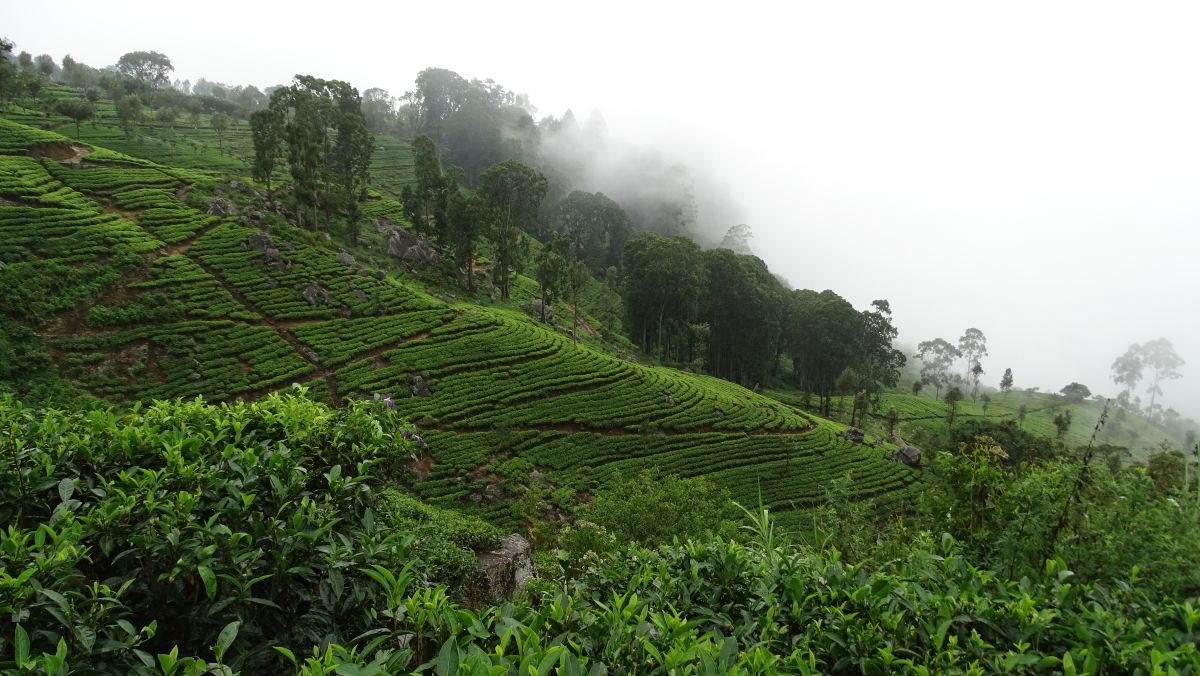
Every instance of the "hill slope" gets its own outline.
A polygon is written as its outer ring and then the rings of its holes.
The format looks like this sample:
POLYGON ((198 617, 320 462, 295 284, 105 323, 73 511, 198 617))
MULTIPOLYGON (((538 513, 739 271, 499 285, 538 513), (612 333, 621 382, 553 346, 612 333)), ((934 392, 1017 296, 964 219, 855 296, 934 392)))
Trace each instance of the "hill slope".
MULTIPOLYGON (((172 167, 76 142, 50 132, 0 119, 0 279, 16 291, 0 303, 10 346, 31 327, 37 335, 8 379, 19 386, 34 377, 63 378, 91 396, 114 402, 198 396, 214 400, 251 399, 302 382, 314 398, 337 404, 347 399, 387 395, 426 432, 428 454, 413 465, 415 490, 435 503, 467 509, 512 527, 520 520, 513 502, 535 483, 563 510, 614 475, 653 465, 686 476, 709 475, 745 503, 761 499, 791 522, 822 495, 825 481, 849 475, 856 495, 893 505, 910 493, 920 475, 886 458, 890 447, 869 448, 842 440, 838 427, 724 381, 630 362, 572 340, 520 314, 500 308, 443 302, 379 249, 339 251, 323 236, 293 227, 247 185, 192 168, 172 167)), ((396 210, 394 200, 368 204, 377 213, 396 210)))

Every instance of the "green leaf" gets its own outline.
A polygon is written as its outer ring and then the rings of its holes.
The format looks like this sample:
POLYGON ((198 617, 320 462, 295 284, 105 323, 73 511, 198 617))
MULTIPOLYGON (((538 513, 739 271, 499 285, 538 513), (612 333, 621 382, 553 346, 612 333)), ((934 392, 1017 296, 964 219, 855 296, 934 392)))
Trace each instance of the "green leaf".
POLYGON ((61 501, 64 502, 68 501, 74 493, 75 487, 73 480, 70 478, 63 478, 58 484, 58 491, 61 501))
POLYGON ((272 647, 278 652, 288 658, 290 662, 294 665, 297 663, 295 655, 291 650, 285 647, 279 646, 272 647))
POLYGON ((214 653, 218 662, 223 662, 224 655, 228 649, 236 639, 240 625, 240 621, 236 620, 227 624, 221 631, 216 641, 214 648, 214 653))
POLYGON ((457 673, 459 664, 461 658, 458 647, 453 637, 450 637, 443 645, 436 658, 435 665, 435 673, 441 676, 452 676, 457 673))
POLYGON ((14 634, 14 651, 15 661, 19 670, 28 659, 29 655, 30 641, 29 637, 25 629, 20 624, 16 624, 14 634))
POLYGON ((208 596, 210 600, 215 597, 217 589, 217 581, 214 573, 209 566, 199 566, 197 571, 203 582, 208 596))

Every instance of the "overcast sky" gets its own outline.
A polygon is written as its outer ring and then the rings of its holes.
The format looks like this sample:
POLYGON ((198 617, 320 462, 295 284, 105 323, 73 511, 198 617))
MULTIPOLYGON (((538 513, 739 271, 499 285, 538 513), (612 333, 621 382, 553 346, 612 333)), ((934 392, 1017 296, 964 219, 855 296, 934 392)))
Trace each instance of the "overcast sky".
POLYGON ((640 2, 450 3, 231 3, 94 2, 9 3, 2 12, 4 33, 29 52, 72 56, 95 67, 113 63, 125 50, 156 50, 170 55, 179 77, 270 86, 303 72, 402 93, 424 66, 445 67, 529 94, 542 114, 601 111, 612 133, 661 149, 724 185, 757 235, 752 245, 771 267, 797 287, 832 288, 861 308, 879 296, 890 300, 906 343, 938 336, 953 340, 968 326, 980 327, 990 339, 985 381, 995 384, 1006 366, 1014 370, 1017 385, 1057 390, 1072 379, 1114 395, 1108 366, 1131 343, 1166 336, 1186 361, 1183 379, 1166 385, 1166 403, 1200 418, 1200 310, 1200 4, 1189 2, 846 2, 713 4, 640 2))

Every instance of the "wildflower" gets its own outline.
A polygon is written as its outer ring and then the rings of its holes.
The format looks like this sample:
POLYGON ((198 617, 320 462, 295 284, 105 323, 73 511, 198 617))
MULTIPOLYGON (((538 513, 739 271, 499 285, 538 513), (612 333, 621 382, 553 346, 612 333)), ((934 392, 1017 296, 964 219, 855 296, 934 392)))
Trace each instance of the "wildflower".
POLYGON ((388 409, 394 409, 394 403, 390 395, 384 395, 383 401, 388 409))
POLYGON ((414 437, 417 448, 425 448, 425 442, 421 436, 418 435, 414 437))

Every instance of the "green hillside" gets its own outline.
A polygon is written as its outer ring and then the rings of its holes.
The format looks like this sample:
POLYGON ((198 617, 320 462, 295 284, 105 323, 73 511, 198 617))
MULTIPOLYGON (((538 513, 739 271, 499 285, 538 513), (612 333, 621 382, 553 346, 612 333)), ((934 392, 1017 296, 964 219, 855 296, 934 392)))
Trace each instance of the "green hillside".
MULTIPOLYGON (((267 208, 259 192, 216 172, 199 170, 208 142, 181 127, 177 138, 197 142, 177 151, 182 167, 124 154, 72 139, 0 119, 0 258, 5 279, 20 289, 3 303, 9 334, 31 327, 46 358, 27 357, 44 380, 64 379, 82 395, 116 403, 202 396, 213 401, 258 398, 300 382, 313 398, 330 403, 386 395, 427 434, 428 447, 412 487, 433 503, 467 509, 510 528, 519 525, 514 501, 537 482, 558 508, 569 509, 610 478, 653 466, 686 477, 709 476, 746 504, 761 498, 789 523, 822 498, 825 483, 849 475, 856 496, 894 507, 911 495, 919 474, 889 459, 890 445, 873 448, 842 440, 838 427, 722 380, 628 361, 603 350, 600 340, 575 346, 567 335, 511 309, 520 301, 522 281, 509 305, 442 300, 452 294, 424 284, 383 253, 378 235, 348 254, 315 233, 295 228, 267 208), (208 215, 208 204, 219 197, 237 204, 237 216, 208 215), (423 379, 430 396, 414 396, 413 377, 423 379)), ((400 151, 378 166, 395 178, 406 171, 400 151)), ((400 219, 394 200, 368 202, 368 210, 400 219)), ((7 377, 25 381, 38 372, 33 367, 7 377)))
MULTIPOLYGON (((1054 421, 1060 413, 1070 412, 1070 424, 1061 440, 1069 447, 1083 448, 1094 440, 1096 444, 1108 444, 1128 448, 1130 461, 1144 461, 1166 441, 1173 447, 1181 443, 1173 433, 1143 416, 1123 410, 1114 404, 1110 405, 1105 425, 1097 432, 1096 427, 1105 409, 1104 402, 1094 399, 1072 402, 1059 395, 1024 391, 988 392, 989 401, 965 399, 958 404, 955 421, 978 420, 994 422, 1016 421, 1021 429, 1035 436, 1053 439, 1060 435, 1054 421), (1022 421, 1020 411, 1023 406, 1026 412, 1022 421)), ((945 433, 948 425, 948 411, 946 402, 933 398, 889 391, 882 395, 879 405, 870 407, 871 427, 883 430, 888 411, 894 408, 898 415, 898 431, 906 440, 915 442, 945 433)), ((770 390, 765 393, 778 400, 798 406, 803 406, 803 395, 788 390, 770 390)), ((851 404, 848 397, 834 405, 848 411, 851 404)))

